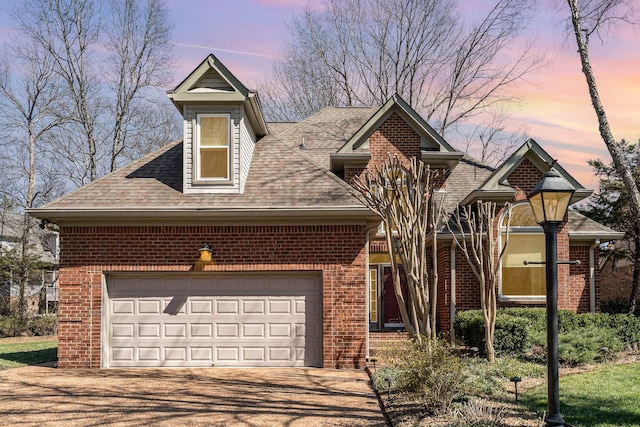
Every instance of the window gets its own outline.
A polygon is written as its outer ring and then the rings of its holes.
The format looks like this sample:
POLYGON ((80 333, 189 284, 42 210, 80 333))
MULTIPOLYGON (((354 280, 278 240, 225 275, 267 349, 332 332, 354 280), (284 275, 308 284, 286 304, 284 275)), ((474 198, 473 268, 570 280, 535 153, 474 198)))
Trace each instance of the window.
POLYGON ((223 114, 203 114, 197 116, 197 123, 196 154, 197 159, 196 164, 196 181, 228 181, 231 179, 230 172, 230 116, 223 114))
POLYGON ((373 323, 378 322, 378 288, 377 267, 370 269, 370 319, 369 321, 373 323))
MULTIPOLYGON (((524 261, 540 262, 544 261, 545 240, 542 229, 536 222, 529 204, 525 202, 513 206, 509 235, 509 240, 502 259, 501 274, 501 298, 524 298, 541 297, 546 294, 545 268, 544 264, 532 264, 524 265, 524 261)), ((504 239, 506 217, 501 218, 501 238, 504 239)))

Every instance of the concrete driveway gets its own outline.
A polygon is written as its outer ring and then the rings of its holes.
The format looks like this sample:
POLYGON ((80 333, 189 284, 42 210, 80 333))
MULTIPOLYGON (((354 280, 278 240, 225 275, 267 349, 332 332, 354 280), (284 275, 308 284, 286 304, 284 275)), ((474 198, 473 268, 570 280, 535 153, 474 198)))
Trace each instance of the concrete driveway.
POLYGON ((176 369, 61 370, 45 367, 24 367, 0 372, 0 424, 7 426, 19 425, 94 426, 112 425, 129 426, 350 426, 387 426, 365 372, 352 370, 330 370, 307 368, 242 369, 238 368, 176 369))

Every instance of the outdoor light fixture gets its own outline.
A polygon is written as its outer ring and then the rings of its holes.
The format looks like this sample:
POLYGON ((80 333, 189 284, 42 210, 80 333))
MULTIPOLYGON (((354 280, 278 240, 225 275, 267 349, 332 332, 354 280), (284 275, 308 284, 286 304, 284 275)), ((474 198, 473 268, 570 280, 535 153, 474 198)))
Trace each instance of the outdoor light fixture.
POLYGON ((396 379, 392 376, 384 377, 388 387, 388 400, 390 400, 390 392, 392 383, 394 383, 396 379))
POLYGON ((565 423, 560 413, 559 396, 558 338, 558 322, 557 239, 558 225, 563 221, 575 189, 558 172, 553 169, 554 162, 549 171, 545 173, 541 181, 537 184, 529 195, 528 199, 537 222, 543 227, 545 237, 546 299, 547 341, 548 389, 548 410, 545 419, 546 426, 563 426, 565 423))
POLYGON ((212 257, 213 251, 212 249, 207 242, 204 242, 204 244, 203 248, 199 249, 199 255, 198 262, 200 262, 207 263, 212 261, 212 257))

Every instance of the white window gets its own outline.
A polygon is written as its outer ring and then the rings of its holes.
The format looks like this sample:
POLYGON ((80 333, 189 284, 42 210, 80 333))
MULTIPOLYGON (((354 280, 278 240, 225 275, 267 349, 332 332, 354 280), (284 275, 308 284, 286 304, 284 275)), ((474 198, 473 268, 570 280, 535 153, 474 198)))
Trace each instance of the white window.
MULTIPOLYGON (((524 260, 539 263, 544 261, 545 241, 542 228, 536 222, 528 202, 513 205, 512 211, 508 243, 502 259, 501 272, 501 298, 506 299, 535 299, 545 297, 546 291, 545 268, 544 264, 524 264, 524 260)), ((500 221, 501 229, 501 240, 505 237, 506 216, 503 216, 500 221)))
POLYGON ((213 182, 211 181, 227 182, 231 180, 231 151, 230 124, 230 116, 227 114, 201 114, 197 116, 197 132, 195 150, 195 159, 196 181, 213 182))

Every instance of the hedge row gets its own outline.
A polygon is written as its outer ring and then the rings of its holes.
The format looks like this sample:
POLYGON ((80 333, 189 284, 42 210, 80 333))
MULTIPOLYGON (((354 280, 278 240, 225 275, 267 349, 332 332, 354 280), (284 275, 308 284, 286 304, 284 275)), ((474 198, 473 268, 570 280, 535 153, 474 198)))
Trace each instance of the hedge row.
POLYGON ((55 335, 57 332, 57 316, 39 316, 27 319, 20 319, 8 316, 0 316, 0 338, 22 336, 40 336, 55 335))
MULTIPOLYGON (((585 363, 605 356, 600 349, 604 347, 608 348, 611 355, 625 348, 640 343, 640 317, 623 314, 579 314, 566 310, 560 310, 558 316, 559 340, 559 356, 561 361, 568 364, 585 363)), ((546 314, 545 309, 515 308, 497 310, 494 344, 497 355, 507 355, 537 359, 544 359, 546 342, 546 314)), ((483 355, 485 346, 484 321, 480 310, 459 312, 454 327, 457 338, 469 347, 477 347, 483 355)))

